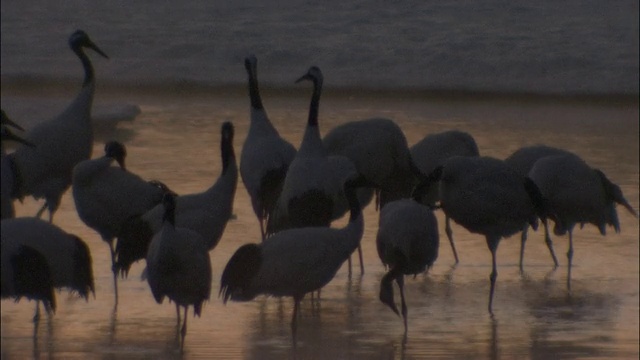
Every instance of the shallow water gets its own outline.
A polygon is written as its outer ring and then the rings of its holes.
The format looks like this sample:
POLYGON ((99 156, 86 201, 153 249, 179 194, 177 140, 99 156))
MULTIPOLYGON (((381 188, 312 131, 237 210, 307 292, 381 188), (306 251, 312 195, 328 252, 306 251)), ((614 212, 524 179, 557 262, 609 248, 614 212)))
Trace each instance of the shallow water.
MULTIPOLYGON (((345 265, 324 289, 319 303, 303 300, 298 326, 298 344, 294 349, 290 334, 291 299, 259 298, 251 302, 223 304, 217 296, 221 271, 234 251, 245 242, 259 242, 259 228, 244 187, 239 183, 234 206, 235 220, 230 221, 219 245, 210 253, 213 269, 213 291, 200 319, 190 316, 184 353, 179 353, 174 305, 155 303, 147 284, 138 279, 144 264, 135 264, 128 279, 119 281, 120 304, 115 312, 108 246, 78 219, 70 193, 66 194, 53 222, 86 240, 92 252, 97 294, 87 302, 65 292, 58 292, 58 311, 52 318, 43 317, 34 337, 33 302, 2 301, 2 358, 80 358, 133 359, 154 358, 334 359, 501 358, 563 359, 578 358, 625 359, 639 357, 639 302, 638 221, 619 207, 622 232, 602 237, 592 225, 576 231, 571 294, 566 290, 566 237, 555 237, 555 246, 561 265, 555 272, 541 232, 530 233, 525 259, 525 275, 518 271, 519 235, 502 241, 498 253, 498 278, 492 319, 486 311, 491 260, 484 239, 454 224, 453 230, 461 263, 456 266, 442 225, 440 256, 429 273, 405 281, 410 327, 404 340, 402 321, 377 299, 379 282, 384 272, 374 245, 378 215, 370 205, 365 211, 365 234, 362 241, 366 274, 349 276, 345 265)), ((397 120, 412 145, 428 133, 455 128, 470 132, 476 139, 482 154, 503 158, 521 146, 540 143, 563 147, 582 155, 593 167, 602 169, 613 182, 618 183, 634 208, 638 210, 638 106, 560 102, 519 102, 502 99, 486 100, 422 99, 327 93, 320 106, 320 124, 323 134, 339 123, 379 115, 397 120)), ((143 111, 134 122, 121 124, 114 132, 98 134, 93 156, 101 156, 105 138, 122 138, 128 147, 128 168, 148 179, 160 179, 180 194, 203 191, 220 173, 219 126, 228 119, 236 125, 235 149, 238 156, 248 129, 248 102, 246 96, 217 94, 146 96, 140 94, 100 93, 99 100, 137 103, 143 111)), ((264 93, 264 102, 277 129, 297 147, 305 124, 308 101, 306 87, 302 96, 282 96, 264 93)), ((16 205, 18 216, 34 215, 39 205, 32 199, 16 205)), ((3 95, 3 107, 9 114, 15 100, 3 95)), ((21 102, 30 97, 22 93, 21 102)))

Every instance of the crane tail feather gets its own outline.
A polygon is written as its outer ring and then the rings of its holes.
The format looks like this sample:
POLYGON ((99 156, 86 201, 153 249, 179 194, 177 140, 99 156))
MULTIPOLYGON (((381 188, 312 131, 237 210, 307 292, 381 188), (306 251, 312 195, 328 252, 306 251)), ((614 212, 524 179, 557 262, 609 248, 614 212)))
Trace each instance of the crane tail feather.
POLYGON ((251 294, 247 291, 251 281, 259 271, 262 261, 262 255, 260 246, 256 244, 245 244, 237 250, 228 262, 221 276, 221 283, 219 293, 219 298, 221 295, 225 304, 229 299, 242 301, 243 300, 249 300, 252 298, 251 294))
POLYGON ((117 239, 116 246, 116 261, 115 266, 116 270, 123 278, 127 277, 132 264, 142 259, 146 258, 147 251, 153 237, 153 232, 149 224, 139 216, 135 216, 128 219, 122 227, 117 239))
POLYGON ((83 298, 87 299, 89 292, 93 293, 95 296, 95 289, 93 272, 92 267, 92 259, 88 245, 78 237, 74 235, 73 238, 76 244, 73 256, 74 277, 73 281, 74 283, 73 287, 83 298))

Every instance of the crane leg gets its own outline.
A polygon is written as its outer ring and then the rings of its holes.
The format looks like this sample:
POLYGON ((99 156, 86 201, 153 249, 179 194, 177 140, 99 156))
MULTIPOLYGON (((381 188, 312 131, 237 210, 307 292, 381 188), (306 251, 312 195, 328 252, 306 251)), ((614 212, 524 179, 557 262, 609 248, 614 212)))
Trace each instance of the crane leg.
POLYGON ((454 243, 452 234, 452 230, 449 217, 445 215, 445 231, 449 240, 453 253, 455 259, 455 263, 458 264, 459 260, 457 252, 454 243))
POLYGON ((180 329, 181 318, 180 313, 180 309, 178 304, 177 302, 175 303, 176 307, 177 323, 176 328, 179 329, 180 329))
POLYGON ((264 228, 264 224, 265 220, 264 217, 258 219, 259 221, 261 236, 263 242, 264 242, 266 238, 266 234, 264 228))
POLYGON ((39 305, 40 301, 38 300, 36 300, 36 304, 35 313, 33 318, 33 322, 37 324, 38 322, 39 324, 40 316, 40 307, 39 305))
POLYGON ((118 301, 118 293, 117 274, 117 270, 115 264, 115 258, 116 256, 114 246, 112 239, 108 241, 111 256, 111 260, 113 276, 114 287, 115 301, 115 306, 117 309, 118 301))
POLYGON ((297 322, 298 312, 301 298, 294 296, 294 308, 292 316, 291 325, 293 343, 296 344, 297 342, 297 322))
POLYGON ((41 218, 42 215, 47 208, 47 203, 45 200, 45 202, 41 208, 38 211, 36 215, 37 218, 41 218))
POLYGON ((361 245, 359 244, 357 249, 358 251, 359 260, 360 264, 361 275, 365 274, 364 273, 364 269, 363 258, 361 245))
POLYGON ((543 223, 545 234, 545 242, 549 250, 551 255, 554 262, 554 268, 557 268, 559 265, 557 258, 553 249, 553 243, 549 234, 548 225, 546 218, 545 220, 544 218, 543 223))
POLYGON ((523 266, 523 262, 525 246, 527 239, 527 234, 529 226, 529 225, 525 223, 525 224, 522 231, 521 237, 520 258, 519 263, 520 273, 522 274, 524 271, 523 266))
POLYGON ((491 281, 490 289, 488 311, 493 317, 492 307, 494 291, 495 291, 495 284, 497 277, 496 255, 497 249, 499 243, 499 239, 491 238, 487 237, 487 244, 491 252, 492 256, 492 271, 490 275, 490 283, 491 281))
POLYGON ((187 318, 188 306, 185 306, 184 316, 183 323, 181 330, 181 343, 180 347, 182 351, 184 347, 185 336, 186 338, 187 326, 187 318))
POLYGON ((571 292, 571 272, 572 266, 573 248, 572 229, 569 229, 569 249, 567 253, 568 263, 567 288, 569 292, 570 290, 571 292))
POLYGON ((407 306, 405 301, 404 288, 404 275, 400 274, 397 275, 396 280, 400 290, 401 304, 401 311, 403 318, 404 325, 404 329, 405 335, 407 332, 407 315, 408 311, 407 310, 407 306))

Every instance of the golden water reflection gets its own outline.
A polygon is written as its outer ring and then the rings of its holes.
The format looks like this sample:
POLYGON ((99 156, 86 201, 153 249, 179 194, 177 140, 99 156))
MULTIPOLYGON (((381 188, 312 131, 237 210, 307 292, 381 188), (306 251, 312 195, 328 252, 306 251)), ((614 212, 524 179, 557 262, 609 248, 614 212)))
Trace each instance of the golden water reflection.
MULTIPOLYGON (((54 222, 87 241, 92 253, 97 295, 86 302, 64 292, 57 293, 59 308, 54 317, 42 319, 34 338, 33 302, 2 301, 2 358, 101 358, 105 359, 174 358, 317 359, 516 358, 638 358, 638 220, 620 210, 621 233, 601 237, 592 225, 576 231, 572 294, 566 291, 566 237, 553 239, 561 265, 555 272, 541 233, 531 233, 527 244, 525 274, 518 272, 519 236, 503 240, 498 251, 498 276, 493 319, 486 312, 490 258, 484 239, 454 224, 453 230, 461 260, 455 268, 448 242, 443 240, 439 258, 429 273, 406 281, 409 327, 407 339, 402 338, 402 321, 377 300, 379 283, 384 271, 375 249, 377 214, 371 206, 365 210, 365 235, 362 241, 366 273, 349 278, 344 266, 333 281, 323 289, 321 302, 302 301, 296 349, 292 346, 290 332, 292 299, 259 298, 252 302, 223 304, 217 297, 220 274, 227 260, 240 245, 259 240, 259 229, 244 187, 239 183, 234 209, 237 219, 230 222, 218 247, 211 252, 214 280, 211 300, 205 305, 201 318, 190 319, 184 354, 178 351, 174 306, 155 303, 146 283, 138 279, 144 264, 133 265, 129 278, 120 282, 120 306, 114 313, 109 253, 106 244, 77 218, 70 194, 66 194, 54 222)), ((616 106, 552 103, 430 101, 352 97, 348 99, 326 96, 320 110, 322 133, 344 121, 380 115, 397 120, 412 145, 428 133, 457 128, 474 134, 482 154, 503 158, 521 146, 540 143, 563 147, 582 155, 593 166, 601 169, 620 186, 634 208, 638 210, 638 105, 616 106)), ((248 102, 244 97, 172 98, 134 98, 144 111, 135 121, 97 138, 122 137, 128 146, 128 167, 148 179, 160 179, 179 193, 200 192, 209 186, 220 174, 219 125, 231 119, 236 127, 236 152, 238 156, 248 128, 248 102)), ((305 126, 307 98, 265 96, 264 102, 276 126, 297 148, 305 126)), ((20 216, 35 214, 38 204, 30 200, 16 208, 20 216)), ((93 156, 101 155, 103 140, 97 140, 93 156)), ((111 100, 124 100, 111 93, 111 100)))

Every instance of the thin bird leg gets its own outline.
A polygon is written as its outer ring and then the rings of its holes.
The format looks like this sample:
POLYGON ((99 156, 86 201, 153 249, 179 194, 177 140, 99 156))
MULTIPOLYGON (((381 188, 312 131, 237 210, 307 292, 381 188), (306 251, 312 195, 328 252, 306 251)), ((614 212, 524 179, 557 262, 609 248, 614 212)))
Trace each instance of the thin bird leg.
POLYGON ((41 208, 38 211, 36 215, 37 218, 41 218, 42 215, 47 208, 47 203, 45 200, 45 202, 41 208))
POLYGON ((542 220, 545 232, 545 242, 549 250, 551 255, 554 262, 554 268, 557 268, 559 265, 557 258, 553 249, 553 245, 549 232, 548 227, 548 223, 546 219, 542 220))
POLYGON ((189 305, 185 306, 184 316, 183 323, 181 330, 181 346, 180 344, 181 351, 184 347, 184 343, 186 335, 187 329, 187 316, 188 306, 189 305))
POLYGON ((108 242, 109 247, 111 256, 112 269, 113 275, 114 288, 115 300, 115 305, 117 308, 118 302, 118 291, 117 274, 117 270, 115 265, 116 263, 115 258, 116 256, 114 246, 112 239, 111 238, 108 242))
POLYGON ((177 323, 176 329, 180 329, 181 318, 180 313, 180 309, 178 304, 177 302, 175 303, 176 307, 177 323))
POLYGON ((408 311, 407 310, 407 306, 405 301, 404 288, 404 275, 402 274, 398 274, 396 278, 396 281, 398 285, 400 290, 401 302, 401 311, 403 318, 405 335, 407 332, 407 315, 408 311))
POLYGON ((492 255, 492 271, 490 275, 490 280, 491 284, 490 289, 488 311, 493 317, 492 307, 493 297, 495 288, 495 284, 497 277, 496 254, 497 249, 500 238, 493 238, 487 237, 487 244, 492 255))
POLYGON ((567 253, 568 263, 567 288, 570 293, 571 289, 571 270, 572 266, 573 248, 572 232, 572 228, 570 228, 568 232, 569 234, 569 249, 567 253))
POLYGON ((359 260, 360 264, 361 275, 365 274, 364 273, 364 269, 363 258, 361 245, 359 244, 357 249, 358 251, 359 260))
POLYGON ((264 242, 266 238, 266 234, 264 228, 265 219, 264 217, 260 217, 259 220, 260 229, 262 241, 264 242))
POLYGON ((33 322, 37 324, 38 322, 39 324, 40 316, 40 307, 39 305, 40 301, 38 300, 36 300, 36 304, 35 313, 33 318, 33 322))
POLYGON ((294 296, 294 308, 292 316, 291 325, 293 343, 296 344, 297 336, 297 319, 299 306, 301 298, 294 296))
POLYGON ((53 221, 53 206, 49 206, 49 203, 46 199, 43 205, 38 211, 36 215, 37 218, 41 218, 43 213, 47 208, 49 211, 49 223, 52 223, 53 221))
POLYGON ((350 279, 352 276, 352 267, 351 254, 348 258, 348 278, 350 279))
POLYGON ((457 252, 454 243, 452 234, 452 230, 449 217, 445 215, 445 231, 449 240, 454 256, 456 265, 458 262, 459 264, 459 260, 457 252))
POLYGON ((49 209, 49 223, 53 223, 53 211, 52 213, 51 209, 49 209))
POLYGON ((527 239, 527 234, 529 226, 526 222, 523 227, 521 237, 520 258, 519 263, 520 273, 522 274, 524 271, 523 266, 523 262, 525 246, 527 239))

